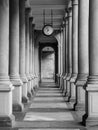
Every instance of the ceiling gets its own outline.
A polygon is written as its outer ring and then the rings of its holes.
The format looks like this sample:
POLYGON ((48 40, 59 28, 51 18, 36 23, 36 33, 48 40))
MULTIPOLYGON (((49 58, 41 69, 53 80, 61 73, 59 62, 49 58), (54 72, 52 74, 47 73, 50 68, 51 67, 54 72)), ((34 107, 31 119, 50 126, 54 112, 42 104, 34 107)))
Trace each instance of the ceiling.
POLYGON ((65 12, 66 7, 67 9, 68 2, 71 0, 27 0, 26 5, 27 6, 31 7, 32 11, 31 12, 31 16, 33 16, 33 22, 35 25, 35 29, 37 30, 41 30, 44 24, 44 16, 45 16, 45 22, 46 24, 51 23, 51 11, 52 9, 53 19, 53 26, 55 30, 58 30, 60 27, 62 23, 65 12), (45 15, 44 14, 43 16, 43 12, 45 9, 45 15))

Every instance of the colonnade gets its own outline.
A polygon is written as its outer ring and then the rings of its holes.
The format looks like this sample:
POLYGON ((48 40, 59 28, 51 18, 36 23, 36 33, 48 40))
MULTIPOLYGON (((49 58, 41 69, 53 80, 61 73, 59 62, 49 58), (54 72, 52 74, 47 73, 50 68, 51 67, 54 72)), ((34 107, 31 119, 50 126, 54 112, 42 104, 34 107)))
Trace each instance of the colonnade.
POLYGON ((38 57, 35 58, 35 54, 34 54, 37 49, 35 49, 34 30, 34 24, 32 24, 33 19, 30 15, 31 8, 25 8, 25 0, 1 0, 0 3, 0 126, 12 126, 14 122, 15 118, 12 113, 14 112, 12 111, 22 111, 24 108, 24 103, 27 103, 33 95, 35 91, 35 89, 38 85, 38 73, 35 72, 36 63, 34 64, 35 61, 38 60, 38 57), (35 73, 36 73, 36 76, 35 77, 35 73))
POLYGON ((65 55, 63 55, 63 56, 65 60, 58 65, 61 66, 65 63, 65 68, 63 68, 63 71, 60 71, 60 80, 59 85, 63 92, 63 94, 67 100, 73 104, 73 109, 76 111, 84 111, 85 113, 82 117, 82 123, 85 125, 90 125, 97 124, 98 122, 98 100, 96 100, 98 97, 98 0, 72 0, 68 6, 67 10, 65 11, 64 24, 63 36, 65 40, 63 40, 63 48, 65 48, 65 55), (63 81, 63 87, 62 84, 62 79, 63 81))
MULTIPOLYGON (((92 125, 98 123, 98 100, 96 100, 98 97, 98 0, 71 0, 68 7, 65 11, 65 15, 60 35, 58 35, 59 42, 58 47, 58 84, 59 84, 64 96, 69 102, 73 104, 73 109, 76 111, 83 111, 86 113, 82 117, 82 121, 84 125, 92 125)), ((34 29, 35 25, 31 23, 33 23, 33 18, 31 15, 31 11, 30 7, 25 8, 25 0, 0 0, 0 126, 12 126, 15 119, 13 115, 13 111, 22 111, 24 108, 24 103, 26 103, 30 100, 34 93, 37 86, 38 88, 39 78, 39 58, 38 46, 35 42, 34 35, 34 29)))

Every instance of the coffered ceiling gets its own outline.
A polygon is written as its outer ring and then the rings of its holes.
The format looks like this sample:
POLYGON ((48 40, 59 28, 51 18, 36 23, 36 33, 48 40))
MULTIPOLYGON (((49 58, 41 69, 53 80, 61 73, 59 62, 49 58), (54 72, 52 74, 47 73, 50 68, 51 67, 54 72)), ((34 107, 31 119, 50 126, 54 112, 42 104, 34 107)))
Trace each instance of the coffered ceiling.
POLYGON ((60 27, 62 23, 65 12, 65 8, 66 9, 68 4, 70 0, 27 0, 26 5, 27 6, 31 7, 32 11, 31 12, 31 16, 33 16, 33 20, 34 18, 33 22, 35 25, 35 29, 37 30, 41 30, 43 26, 44 20, 43 21, 44 17, 43 12, 45 9, 45 23, 48 24, 46 23, 51 23, 51 11, 52 9, 53 19, 53 26, 55 30, 58 30, 60 27))

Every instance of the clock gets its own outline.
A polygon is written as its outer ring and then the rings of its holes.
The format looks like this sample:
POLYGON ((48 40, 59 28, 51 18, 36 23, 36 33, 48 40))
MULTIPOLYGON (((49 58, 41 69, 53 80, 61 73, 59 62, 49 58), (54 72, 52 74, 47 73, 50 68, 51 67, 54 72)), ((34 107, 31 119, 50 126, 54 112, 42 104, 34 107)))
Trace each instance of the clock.
POLYGON ((44 35, 48 36, 52 35, 53 31, 54 31, 52 26, 50 25, 45 25, 42 30, 44 35))

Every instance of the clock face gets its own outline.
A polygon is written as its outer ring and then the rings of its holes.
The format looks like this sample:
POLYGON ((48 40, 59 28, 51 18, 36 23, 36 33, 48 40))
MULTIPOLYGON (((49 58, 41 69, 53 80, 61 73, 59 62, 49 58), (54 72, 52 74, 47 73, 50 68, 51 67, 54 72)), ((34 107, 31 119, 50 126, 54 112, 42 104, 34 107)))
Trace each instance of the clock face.
POLYGON ((43 31, 44 35, 50 36, 53 32, 53 29, 51 25, 46 25, 43 27, 43 31))

